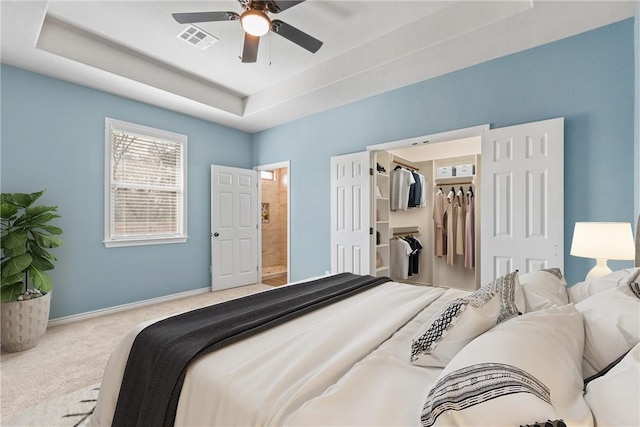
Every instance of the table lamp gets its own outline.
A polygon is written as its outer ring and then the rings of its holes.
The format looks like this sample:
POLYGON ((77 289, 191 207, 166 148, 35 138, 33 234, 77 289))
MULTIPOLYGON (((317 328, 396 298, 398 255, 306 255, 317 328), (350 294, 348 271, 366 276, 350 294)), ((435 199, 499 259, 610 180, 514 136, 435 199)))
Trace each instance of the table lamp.
POLYGON ((570 254, 574 256, 590 258, 596 258, 596 266, 591 269, 587 275, 586 279, 605 276, 613 272, 607 265, 607 260, 633 260, 635 256, 635 246, 632 233, 631 224, 623 222, 576 222, 575 226, 570 254))

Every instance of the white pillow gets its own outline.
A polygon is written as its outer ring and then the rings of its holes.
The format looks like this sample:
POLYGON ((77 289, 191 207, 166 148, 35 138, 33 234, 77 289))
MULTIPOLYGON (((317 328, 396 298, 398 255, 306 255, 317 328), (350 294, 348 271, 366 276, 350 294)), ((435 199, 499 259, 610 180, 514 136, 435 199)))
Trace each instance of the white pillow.
POLYGON ((476 337, 494 326, 498 323, 518 314, 520 309, 516 302, 517 298, 523 308, 524 299, 518 280, 517 271, 499 278, 468 296, 451 301, 439 315, 425 324, 412 340, 411 353, 411 362, 420 366, 435 367, 444 367, 458 351, 476 337))
POLYGON ((550 268, 519 275, 519 279, 524 294, 525 304, 525 312, 529 312, 554 307, 552 306, 564 305, 569 302, 567 292, 566 281, 559 268, 550 268))
POLYGON ((597 426, 640 426, 640 410, 638 406, 640 401, 640 344, 638 344, 616 365, 607 374, 589 382, 586 387, 585 398, 591 409, 597 426))
POLYGON ((583 395, 583 383, 580 366, 584 341, 582 315, 570 304, 523 315, 496 326, 471 342, 453 358, 441 373, 428 394, 421 416, 422 425, 465 426, 516 426, 561 419, 568 425, 593 426, 591 414, 583 395))
POLYGON ((583 377, 587 378, 596 374, 627 351, 640 342, 640 292, 638 283, 624 285, 598 293, 576 304, 576 309, 581 312, 584 318, 585 340, 583 363, 583 377))
POLYGON ((627 269, 615 271, 608 275, 601 277, 592 278, 575 284, 568 289, 569 298, 572 303, 576 304, 593 295, 622 285, 627 285, 640 280, 640 268, 634 268, 630 269, 627 269))

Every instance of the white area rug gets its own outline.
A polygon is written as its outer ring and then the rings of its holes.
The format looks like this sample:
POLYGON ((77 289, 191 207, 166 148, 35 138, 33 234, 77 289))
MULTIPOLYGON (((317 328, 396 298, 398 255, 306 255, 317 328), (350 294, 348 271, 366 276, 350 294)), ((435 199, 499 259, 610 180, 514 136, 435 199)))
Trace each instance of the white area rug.
POLYGON ((38 405, 6 419, 2 419, 2 426, 59 427, 72 427, 85 425, 90 415, 93 413, 98 395, 100 383, 68 394, 50 401, 38 405))

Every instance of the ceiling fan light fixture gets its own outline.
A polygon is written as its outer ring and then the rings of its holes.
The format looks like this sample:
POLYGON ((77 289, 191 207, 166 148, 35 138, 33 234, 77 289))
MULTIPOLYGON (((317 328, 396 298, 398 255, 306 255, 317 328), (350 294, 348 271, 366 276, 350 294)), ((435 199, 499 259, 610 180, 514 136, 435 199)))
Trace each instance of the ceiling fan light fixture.
POLYGON ((249 9, 244 12, 240 17, 241 24, 244 30, 248 33, 254 36, 260 37, 264 35, 269 31, 271 26, 271 22, 264 12, 257 10, 253 9, 249 9))

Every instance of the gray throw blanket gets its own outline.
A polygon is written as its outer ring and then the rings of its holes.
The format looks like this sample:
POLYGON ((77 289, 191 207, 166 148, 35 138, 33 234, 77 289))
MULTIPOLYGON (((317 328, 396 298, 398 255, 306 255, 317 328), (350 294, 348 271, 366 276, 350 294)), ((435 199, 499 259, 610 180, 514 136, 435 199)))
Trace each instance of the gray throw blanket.
POLYGON ((274 289, 192 311, 162 320, 147 327, 138 334, 132 346, 125 370, 112 425, 117 426, 173 426, 180 393, 189 364, 200 356, 310 312, 391 280, 343 273, 308 282, 274 289))

